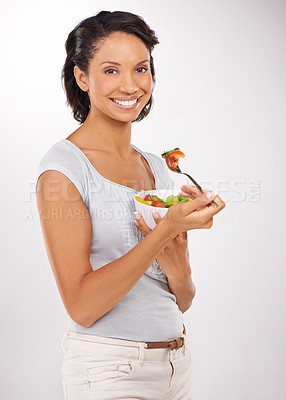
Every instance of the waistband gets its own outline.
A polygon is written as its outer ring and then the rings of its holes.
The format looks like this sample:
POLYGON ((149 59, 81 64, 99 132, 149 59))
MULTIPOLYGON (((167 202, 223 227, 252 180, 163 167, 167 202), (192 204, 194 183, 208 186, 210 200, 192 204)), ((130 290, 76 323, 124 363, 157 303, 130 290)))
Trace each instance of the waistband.
POLYGON ((143 356, 147 360, 152 361, 165 360, 169 358, 169 353, 172 353, 176 357, 181 357, 182 354, 185 354, 186 348, 186 329, 184 324, 184 329, 182 335, 178 338, 168 342, 150 342, 130 341, 130 340, 96 336, 68 331, 64 336, 62 342, 62 347, 65 352, 69 349, 83 352, 84 353, 100 355, 110 355, 113 357, 126 357, 138 359, 138 353, 141 360, 143 356))

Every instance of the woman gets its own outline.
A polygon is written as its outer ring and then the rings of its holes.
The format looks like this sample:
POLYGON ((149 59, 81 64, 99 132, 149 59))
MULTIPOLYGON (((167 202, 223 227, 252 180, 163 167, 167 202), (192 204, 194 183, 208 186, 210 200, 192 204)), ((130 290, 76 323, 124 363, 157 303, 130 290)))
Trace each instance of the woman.
POLYGON ((62 381, 66 400, 82 399, 190 399, 190 355, 182 315, 191 305, 195 292, 189 261, 186 230, 212 227, 212 217, 226 206, 219 197, 207 190, 202 196, 193 186, 183 187, 182 195, 193 197, 193 202, 171 206, 163 219, 155 216, 156 227, 152 232, 138 213, 134 222, 134 205, 133 198, 137 191, 171 188, 172 182, 163 160, 157 156, 144 152, 131 144, 131 123, 147 117, 152 105, 152 93, 155 82, 155 72, 151 53, 158 41, 154 33, 141 17, 127 12, 102 12, 83 21, 70 33, 66 42, 67 55, 62 74, 68 103, 72 107, 74 118, 82 124, 76 131, 54 145, 42 159, 38 170, 37 201, 46 248, 62 300, 68 313, 69 328, 63 339, 62 381), (218 204, 217 209, 209 205, 212 199, 218 204))

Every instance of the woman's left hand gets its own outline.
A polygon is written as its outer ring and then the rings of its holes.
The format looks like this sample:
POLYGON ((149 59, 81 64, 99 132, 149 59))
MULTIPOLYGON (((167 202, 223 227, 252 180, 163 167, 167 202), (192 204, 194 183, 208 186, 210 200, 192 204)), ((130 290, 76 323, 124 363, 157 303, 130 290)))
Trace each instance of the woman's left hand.
MULTIPOLYGON (((163 250, 160 253, 157 257, 157 260, 161 268, 166 275, 168 279, 174 280, 179 282, 191 273, 189 259, 188 243, 188 239, 187 232, 183 232, 178 234, 174 239, 170 240, 163 250)), ((152 230, 148 227, 140 213, 135 212, 135 216, 136 220, 134 222, 137 227, 142 232, 144 236, 148 235, 152 230)), ((153 217, 156 224, 159 224, 162 219, 158 213, 153 213, 153 217)))

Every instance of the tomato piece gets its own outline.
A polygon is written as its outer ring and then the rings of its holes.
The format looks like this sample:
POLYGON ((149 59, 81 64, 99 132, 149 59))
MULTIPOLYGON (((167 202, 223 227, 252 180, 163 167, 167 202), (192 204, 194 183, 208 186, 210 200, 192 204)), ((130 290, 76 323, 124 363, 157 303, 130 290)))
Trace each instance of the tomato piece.
POLYGON ((151 206, 157 207, 166 208, 166 205, 160 202, 156 201, 152 201, 151 206))
POLYGON ((152 199, 150 195, 146 195, 144 198, 145 201, 152 201, 152 199))
POLYGON ((168 169, 174 170, 175 168, 179 163, 179 156, 176 157, 176 156, 171 155, 169 156, 170 155, 166 156, 166 160, 167 166, 170 168, 168 169))
POLYGON ((176 150, 172 152, 167 155, 167 156, 171 155, 174 156, 174 155, 184 158, 185 156, 185 155, 182 151, 178 150, 176 150))
POLYGON ((176 166, 178 165, 178 159, 176 159, 172 157, 166 156, 165 160, 167 165, 170 170, 174 171, 176 166))
POLYGON ((182 151, 178 150, 174 150, 173 152, 168 153, 165 157, 167 165, 170 170, 174 171, 177 166, 179 164, 179 160, 181 156, 183 159, 185 156, 185 155, 182 151))

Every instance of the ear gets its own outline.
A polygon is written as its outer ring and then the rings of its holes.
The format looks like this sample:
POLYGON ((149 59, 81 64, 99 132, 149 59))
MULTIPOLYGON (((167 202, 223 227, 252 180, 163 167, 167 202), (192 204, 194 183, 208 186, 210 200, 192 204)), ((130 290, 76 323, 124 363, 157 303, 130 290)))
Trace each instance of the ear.
POLYGON ((87 75, 76 65, 75 64, 74 71, 74 75, 77 83, 80 88, 84 91, 88 91, 89 87, 88 86, 88 82, 87 75))

